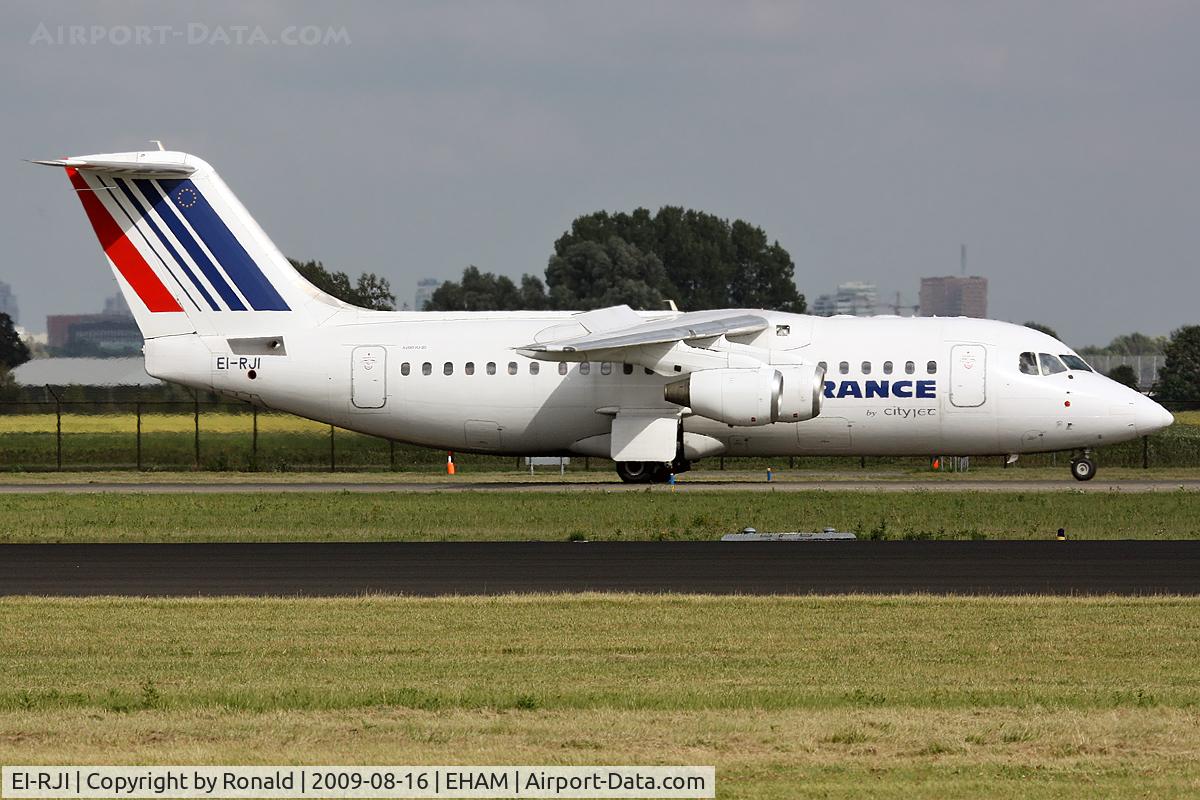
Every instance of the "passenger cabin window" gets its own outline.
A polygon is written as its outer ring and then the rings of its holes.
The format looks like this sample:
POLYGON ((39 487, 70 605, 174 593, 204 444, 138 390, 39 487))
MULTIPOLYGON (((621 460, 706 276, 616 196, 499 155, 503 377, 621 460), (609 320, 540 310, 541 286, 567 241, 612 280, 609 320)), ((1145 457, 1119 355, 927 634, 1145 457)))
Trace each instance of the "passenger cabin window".
POLYGON ((885 361, 882 366, 883 373, 888 375, 892 374, 893 370, 893 361, 885 361))
POLYGON ((559 362, 558 367, 558 375, 567 375, 569 367, 568 363, 564 361, 565 362, 559 362))
POLYGON ((424 362, 422 365, 422 375, 428 376, 432 374, 432 364, 429 362, 424 362))
POLYGON ((1019 357, 1019 369, 1022 374, 1033 375, 1039 375, 1036 355, 1031 352, 1022 352, 1019 357))
POLYGON ((1072 354, 1062 354, 1061 358, 1068 368, 1072 370, 1076 370, 1092 372, 1093 370, 1083 359, 1076 355, 1072 354))
POLYGON ((849 365, 847 361, 843 361, 839 363, 839 370, 840 374, 848 374, 849 370, 849 365))
POLYGON ((513 362, 509 362, 507 368, 508 374, 513 375, 518 375, 518 365, 515 361, 513 362))
POLYGON ((475 367, 474 362, 467 362, 464 366, 464 373, 467 375, 473 375, 475 371, 475 367))
POLYGON ((863 375, 870 375, 872 366, 870 361, 863 361, 861 366, 863 375))
POLYGON ((607 375, 611 374, 612 370, 612 366, 611 362, 602 362, 601 364, 600 371, 602 375, 607 375))
POLYGON ((536 361, 532 361, 529 366, 529 371, 531 375, 535 375, 539 374, 540 370, 540 363, 536 361))
POLYGON ((400 370, 402 376, 408 376, 410 373, 410 362, 402 362, 400 370))
POLYGON ((828 365, 826 361, 818 361, 818 367, 822 370, 828 372, 828 365))
POLYGON ((486 365, 486 375, 495 375, 497 370, 497 366, 495 362, 488 362, 486 365))
POLYGON ((932 360, 927 362, 927 374, 931 375, 936 374, 937 370, 937 362, 932 360))
POLYGON ((585 375, 590 374, 590 362, 580 362, 579 370, 580 374, 585 375))
POLYGON ((1051 375, 1067 371, 1067 367, 1054 355, 1046 353, 1039 353, 1039 361, 1043 375, 1051 375))
POLYGON ((443 373, 446 377, 452 375, 454 371, 454 367, 452 362, 445 362, 443 368, 443 373))
POLYGON ((623 374, 627 375, 631 375, 633 372, 634 365, 625 362, 622 366, 623 374))
POLYGON ((905 364, 905 374, 911 375, 915 373, 915 363, 912 361, 907 361, 905 364))

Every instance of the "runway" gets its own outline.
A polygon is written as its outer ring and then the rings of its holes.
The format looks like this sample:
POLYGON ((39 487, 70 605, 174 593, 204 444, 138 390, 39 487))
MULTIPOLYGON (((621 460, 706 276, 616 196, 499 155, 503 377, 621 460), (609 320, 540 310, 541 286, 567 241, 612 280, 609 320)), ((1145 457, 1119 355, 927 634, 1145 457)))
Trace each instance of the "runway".
POLYGON ((340 493, 513 492, 549 493, 566 492, 678 491, 801 492, 807 491, 930 492, 1053 492, 1132 493, 1185 491, 1200 491, 1200 480, 1134 480, 1077 482, 1073 480, 876 480, 745 480, 681 479, 677 486, 624 484, 619 482, 580 481, 546 482, 475 480, 467 479, 459 481, 388 482, 298 481, 280 482, 259 481, 169 482, 73 482, 0 484, 0 494, 54 494, 141 493, 153 494, 288 493, 340 493))
POLYGON ((1200 594, 1200 541, 823 542, 819 543, 765 542, 749 543, 690 542, 143 544, 0 545, 0 595, 98 596, 121 595, 168 597, 207 596, 351 596, 367 594, 435 595, 587 592, 754 594, 897 594, 920 593, 979 595, 1063 594, 1200 594))

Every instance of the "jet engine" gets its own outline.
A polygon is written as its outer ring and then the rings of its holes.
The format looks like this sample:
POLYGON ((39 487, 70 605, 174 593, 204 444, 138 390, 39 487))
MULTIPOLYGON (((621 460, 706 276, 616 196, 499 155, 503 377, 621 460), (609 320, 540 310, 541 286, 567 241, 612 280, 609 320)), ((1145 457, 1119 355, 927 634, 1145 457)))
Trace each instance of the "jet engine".
POLYGON ((682 380, 664 386, 664 397, 668 402, 689 407, 696 414, 735 426, 759 426, 779 422, 801 422, 819 415, 823 392, 824 370, 818 367, 803 365, 799 366, 765 366, 757 368, 722 368, 697 371, 682 380))

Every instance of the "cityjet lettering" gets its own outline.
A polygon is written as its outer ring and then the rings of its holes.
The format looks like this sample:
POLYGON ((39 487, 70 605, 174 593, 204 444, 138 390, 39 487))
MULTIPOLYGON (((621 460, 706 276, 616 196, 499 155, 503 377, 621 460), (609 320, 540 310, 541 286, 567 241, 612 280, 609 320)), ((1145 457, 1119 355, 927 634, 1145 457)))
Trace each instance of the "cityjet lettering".
POLYGON ((910 380, 888 381, 867 380, 862 382, 850 381, 824 381, 824 397, 829 398, 907 398, 930 399, 936 398, 936 380, 910 380))

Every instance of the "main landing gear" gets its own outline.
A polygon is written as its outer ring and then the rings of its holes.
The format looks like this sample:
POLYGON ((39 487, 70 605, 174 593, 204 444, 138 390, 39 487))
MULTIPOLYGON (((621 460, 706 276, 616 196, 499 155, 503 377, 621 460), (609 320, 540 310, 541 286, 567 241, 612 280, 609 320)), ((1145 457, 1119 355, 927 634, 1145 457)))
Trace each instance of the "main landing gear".
POLYGON ((672 474, 678 474, 690 470, 691 462, 678 457, 674 462, 616 462, 617 473, 623 482, 628 483, 648 484, 653 483, 666 483, 672 474))
POLYGON ((1090 457, 1090 451, 1084 451, 1083 454, 1072 460, 1070 464, 1070 469, 1072 477, 1079 481, 1086 481, 1090 480, 1095 476, 1096 468, 1094 461, 1090 457))

